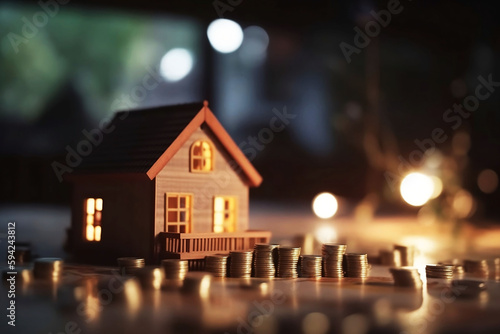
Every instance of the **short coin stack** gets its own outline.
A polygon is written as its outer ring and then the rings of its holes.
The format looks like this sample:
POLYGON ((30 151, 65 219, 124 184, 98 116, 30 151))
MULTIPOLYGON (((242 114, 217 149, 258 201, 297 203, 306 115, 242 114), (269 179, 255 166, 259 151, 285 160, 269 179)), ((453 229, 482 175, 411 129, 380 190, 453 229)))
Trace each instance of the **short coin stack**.
POLYGON ((161 265, 164 270, 165 278, 169 279, 182 280, 184 279, 188 271, 188 260, 172 259, 165 259, 161 261, 161 265))
POLYGON ((322 274, 322 257, 318 255, 301 255, 300 258, 300 267, 301 277, 314 278, 320 278, 322 274))
POLYGON ((230 262, 230 268, 229 272, 231 277, 242 278, 247 278, 251 277, 252 265, 252 261, 253 251, 232 251, 229 256, 230 262))
POLYGON ((390 268, 390 271, 393 277, 394 281, 394 285, 398 287, 421 288, 422 286, 422 281, 419 274, 417 268, 413 267, 400 267, 398 268, 390 268))
POLYGON ((489 269, 488 264, 486 260, 464 260, 464 266, 465 272, 474 275, 472 276, 484 277, 488 277, 489 275, 489 269))
POLYGON ((63 260, 59 258, 39 258, 34 261, 34 270, 33 274, 35 279, 44 279, 57 280, 61 276, 63 269, 63 260))
POLYGON ((413 266, 414 260, 414 249, 412 246, 394 245, 394 250, 400 252, 401 266, 413 266))
POLYGON ((254 247, 253 263, 254 275, 255 277, 264 278, 268 278, 275 277, 276 273, 276 270, 274 262, 274 258, 273 254, 278 247, 278 245, 274 244, 255 244, 254 247))
POLYGON ((448 279, 452 279, 454 274, 453 269, 454 271, 454 266, 452 265, 438 264, 429 264, 427 265, 426 266, 426 277, 429 278, 437 278, 448 279))
POLYGON ((165 274, 164 270, 162 268, 154 266, 144 266, 146 267, 139 268, 134 271, 134 274, 138 279, 142 287, 148 289, 160 289, 162 285, 165 274))
POLYGON ((459 264, 458 263, 457 261, 453 260, 454 261, 446 262, 441 262, 437 263, 440 265, 451 266, 453 267, 453 277, 456 278, 463 278, 464 274, 464 269, 463 265, 459 264))
POLYGON ((344 255, 345 259, 346 267, 345 269, 346 277, 353 277, 364 278, 368 277, 369 267, 368 263, 367 254, 353 253, 347 253, 344 255))
POLYGON ((298 278, 297 265, 300 256, 301 248, 299 247, 279 247, 278 250, 278 263, 277 276, 281 278, 298 278))
POLYGON ((345 244, 340 244, 326 243, 322 245, 322 256, 324 277, 330 277, 339 278, 343 277, 343 269, 342 265, 343 259, 343 255, 345 254, 347 247, 345 244))
POLYGON ((215 277, 226 277, 227 275, 227 269, 228 255, 224 255, 222 254, 220 255, 216 255, 206 256, 205 259, 205 271, 209 272, 210 273, 215 277))
POLYGON ((145 262, 144 258, 134 257, 122 257, 117 259, 118 264, 120 269, 120 273, 123 275, 132 275, 137 268, 142 268, 145 266, 145 262))

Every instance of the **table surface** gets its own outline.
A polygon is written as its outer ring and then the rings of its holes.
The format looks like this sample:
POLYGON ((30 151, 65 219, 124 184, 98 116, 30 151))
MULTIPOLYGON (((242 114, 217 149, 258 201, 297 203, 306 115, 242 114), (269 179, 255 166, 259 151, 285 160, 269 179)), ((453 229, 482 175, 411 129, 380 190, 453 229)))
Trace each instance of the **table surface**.
MULTIPOLYGON (((57 283, 37 279, 23 285, 19 280, 16 289, 16 327, 8 326, 4 315, 0 328, 2 333, 183 333, 366 333, 370 332, 409 333, 500 333, 500 278, 497 273, 486 281, 486 290, 474 298, 461 298, 460 292, 450 290, 449 281, 437 279, 424 280, 423 289, 395 288, 387 266, 372 265, 369 278, 364 280, 356 278, 286 279, 262 279, 212 278, 210 285, 188 291, 182 289, 174 280, 158 290, 141 287, 135 278, 119 276, 118 268, 77 265, 65 265, 64 273, 57 283)), ((1 296, 3 310, 6 303, 8 286, 4 284, 1 296)))

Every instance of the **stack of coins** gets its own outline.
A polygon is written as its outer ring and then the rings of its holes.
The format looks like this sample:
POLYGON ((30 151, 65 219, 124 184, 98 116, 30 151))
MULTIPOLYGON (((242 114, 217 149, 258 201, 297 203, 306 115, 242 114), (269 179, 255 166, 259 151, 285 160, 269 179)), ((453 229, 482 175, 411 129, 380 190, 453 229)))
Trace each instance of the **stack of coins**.
POLYGON ((138 278, 139 282, 143 288, 150 289, 160 289, 162 285, 163 281, 165 277, 164 271, 162 268, 154 266, 144 266, 146 267, 139 268, 134 271, 134 275, 138 278))
POLYGON ((300 258, 300 267, 301 277, 314 278, 320 278, 322 274, 322 257, 318 255, 301 255, 300 258))
POLYGON ((278 261, 277 276, 281 278, 298 278, 297 265, 300 255, 301 247, 279 247, 278 250, 278 261))
POLYGON ((61 276, 63 268, 63 260, 59 258, 39 258, 34 261, 34 278, 39 279, 44 279, 57 280, 61 276))
POLYGON ((134 271, 145 266, 145 262, 144 258, 134 257, 122 257, 117 259, 118 264, 120 269, 120 273, 123 275, 129 275, 133 274, 134 271))
POLYGON ((253 251, 232 251, 229 256, 230 262, 230 268, 229 272, 231 277, 242 278, 247 278, 251 277, 252 265, 252 261, 253 251))
POLYGON ((492 277, 496 280, 500 280, 500 258, 495 258, 494 261, 494 277, 492 277))
POLYGON ((264 278, 268 278, 275 277, 276 271, 273 254, 275 249, 277 249, 279 245, 271 244, 255 244, 254 247, 253 263, 254 275, 255 277, 264 278))
POLYGON ((488 277, 489 275, 489 269, 488 264, 486 260, 464 260, 464 266, 465 272, 466 272, 474 276, 483 277, 488 277))
POLYGON ((164 271, 165 278, 169 279, 182 280, 184 279, 188 271, 188 260, 172 259, 165 259, 161 261, 161 265, 164 271))
POLYGON ((453 265, 435 264, 430 264, 426 265, 426 277, 429 278, 435 278, 452 279, 454 275, 454 267, 453 265))
POLYGON ((401 255, 399 250, 380 250, 379 254, 380 260, 380 264, 382 265, 394 267, 400 267, 401 265, 401 255))
POLYGON ((440 265, 451 266, 453 267, 453 277, 456 278, 463 278, 464 274, 464 269, 463 265, 459 264, 455 261, 452 261, 448 262, 441 262, 437 263, 440 265))
POLYGON ((414 260, 414 249, 412 246, 394 245, 394 250, 398 251, 400 252, 401 266, 413 266, 414 260))
POLYGON ((368 277, 369 268, 367 254, 353 253, 346 253, 344 256, 346 265, 345 276, 348 277, 353 277, 364 278, 368 277))
POLYGON ((339 278, 343 277, 343 269, 342 265, 343 259, 343 255, 345 254, 347 246, 344 244, 340 244, 326 243, 322 245, 323 272, 325 277, 332 277, 339 278))
POLYGON ((212 274, 213 276, 218 277, 226 277, 227 273, 227 269, 228 255, 213 255, 209 256, 205 256, 205 270, 206 271, 212 274))
POLYGON ((422 281, 419 274, 417 268, 413 267, 402 267, 398 268, 390 268, 390 271, 393 277, 394 281, 394 285, 398 287, 402 287, 421 288, 422 286, 422 281))

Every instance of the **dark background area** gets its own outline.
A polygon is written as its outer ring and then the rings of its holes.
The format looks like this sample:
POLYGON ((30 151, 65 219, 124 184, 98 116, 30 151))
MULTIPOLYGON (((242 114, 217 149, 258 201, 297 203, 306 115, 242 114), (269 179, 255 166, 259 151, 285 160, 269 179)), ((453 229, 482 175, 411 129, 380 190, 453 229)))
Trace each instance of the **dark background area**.
MULTIPOLYGON (((375 193, 379 211, 416 210, 403 204, 397 192, 392 191, 386 175, 393 175, 396 183, 408 169, 406 163, 417 148, 415 141, 430 138, 433 129, 442 128, 449 139, 437 144, 439 166, 434 168, 443 180, 445 191, 439 200, 446 202, 456 189, 466 189, 476 199, 478 217, 498 218, 499 190, 486 194, 477 187, 477 176, 483 169, 500 170, 500 92, 495 91, 456 129, 442 118, 445 112, 474 92, 479 83, 478 76, 500 81, 498 65, 500 34, 499 12, 493 2, 471 1, 401 1, 402 12, 391 16, 391 22, 347 61, 340 46, 342 42, 354 45, 355 29, 374 19, 369 11, 387 10, 388 1, 233 1, 223 17, 236 21, 244 28, 257 25, 264 29, 269 37, 265 60, 253 63, 243 62, 242 51, 223 55, 212 49, 206 36, 206 26, 219 17, 213 1, 74 1, 60 7, 58 11, 37 34, 15 52, 8 37, 9 32, 21 34, 24 21, 41 10, 36 1, 0 2, 1 47, 0 52, 0 161, 2 169, 0 198, 1 202, 69 204, 69 185, 58 182, 51 163, 64 160, 67 145, 74 147, 83 138, 81 130, 96 128, 101 120, 113 114, 113 100, 140 84, 148 66, 157 67, 163 53, 174 47, 190 47, 195 57, 193 70, 186 78, 174 83, 164 82, 136 107, 143 107, 207 100, 221 122, 240 145, 269 125, 275 109, 297 115, 283 131, 275 134, 272 141, 259 150, 252 161, 264 177, 262 187, 252 190, 252 199, 274 202, 307 203, 320 191, 329 191, 355 204, 375 193)), ((419 169, 421 164, 410 163, 412 168, 419 169)))

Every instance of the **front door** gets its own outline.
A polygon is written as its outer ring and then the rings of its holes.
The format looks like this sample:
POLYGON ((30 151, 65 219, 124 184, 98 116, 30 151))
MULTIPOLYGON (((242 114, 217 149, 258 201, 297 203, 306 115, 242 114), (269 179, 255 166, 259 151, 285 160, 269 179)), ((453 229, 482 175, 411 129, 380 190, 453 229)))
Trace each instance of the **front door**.
POLYGON ((237 201, 235 197, 225 196, 215 196, 214 199, 214 207, 213 230, 215 233, 230 232, 236 232, 236 217, 237 201))

